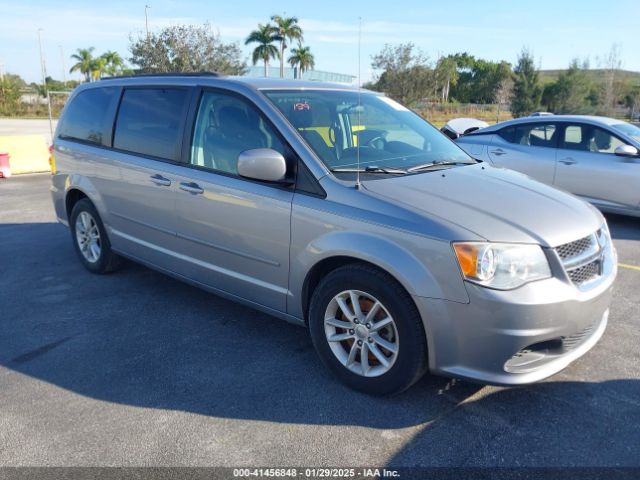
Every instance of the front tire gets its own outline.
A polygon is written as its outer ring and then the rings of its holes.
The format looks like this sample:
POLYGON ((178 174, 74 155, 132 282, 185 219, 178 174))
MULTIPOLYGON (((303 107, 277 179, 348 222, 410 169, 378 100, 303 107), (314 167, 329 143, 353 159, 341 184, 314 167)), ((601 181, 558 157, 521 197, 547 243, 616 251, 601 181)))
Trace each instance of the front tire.
POLYGON ((401 285, 389 275, 374 267, 362 264, 352 264, 337 269, 328 274, 319 284, 313 294, 309 314, 310 335, 315 348, 324 364, 341 380, 351 388, 373 395, 395 394, 404 391, 421 378, 427 369, 427 346, 422 320, 411 297, 401 285))
POLYGON ((83 265, 91 272, 101 274, 113 271, 120 265, 120 257, 113 252, 104 226, 97 211, 94 206, 87 198, 83 198, 74 205, 70 218, 70 228, 74 247, 83 265))

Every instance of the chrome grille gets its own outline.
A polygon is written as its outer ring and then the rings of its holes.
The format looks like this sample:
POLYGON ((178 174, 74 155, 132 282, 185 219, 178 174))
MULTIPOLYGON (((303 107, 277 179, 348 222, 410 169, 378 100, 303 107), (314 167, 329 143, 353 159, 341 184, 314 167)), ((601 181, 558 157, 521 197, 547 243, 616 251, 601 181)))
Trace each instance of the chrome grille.
POLYGON ((592 262, 582 266, 574 269, 567 272, 570 278, 574 284, 580 285, 599 276, 600 274, 600 261, 599 259, 592 262))
POLYGON ((596 279, 602 275, 602 267, 606 246, 610 241, 604 228, 590 235, 568 243, 556 247, 555 250, 571 282, 579 288, 591 281, 596 279))
POLYGON ((556 251, 560 257, 563 261, 580 255, 589 250, 592 246, 595 240, 594 235, 590 235, 588 236, 572 242, 567 243, 556 248, 556 251))

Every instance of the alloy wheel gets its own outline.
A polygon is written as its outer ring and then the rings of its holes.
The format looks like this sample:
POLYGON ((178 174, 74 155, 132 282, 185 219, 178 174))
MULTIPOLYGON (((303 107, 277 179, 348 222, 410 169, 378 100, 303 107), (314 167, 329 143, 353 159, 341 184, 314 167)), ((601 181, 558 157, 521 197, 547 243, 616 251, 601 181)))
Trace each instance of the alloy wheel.
POLYGON ((397 328, 393 317, 381 302, 370 294, 357 290, 347 290, 335 295, 326 308, 324 320, 324 327, 327 340, 334 355, 341 363, 353 373, 367 377, 375 377, 387 373, 393 366, 398 356, 399 350, 399 340, 397 328))
POLYGON ((100 258, 102 246, 101 241, 100 232, 96 221, 90 213, 86 211, 81 211, 76 219, 75 225, 76 235, 76 240, 81 253, 86 260, 91 263, 96 263, 100 258))

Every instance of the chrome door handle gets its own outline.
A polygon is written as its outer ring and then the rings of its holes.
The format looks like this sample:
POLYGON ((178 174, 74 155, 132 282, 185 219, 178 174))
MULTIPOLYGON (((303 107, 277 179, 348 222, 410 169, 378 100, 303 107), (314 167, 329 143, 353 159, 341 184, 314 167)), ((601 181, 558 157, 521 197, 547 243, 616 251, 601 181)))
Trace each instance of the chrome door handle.
POLYGON ((162 175, 157 174, 150 176, 150 180, 155 184, 161 186, 170 186, 171 184, 171 180, 162 176, 162 175))
POLYGON ((494 150, 490 151, 491 154, 498 155, 498 156, 506 154, 508 152, 506 152, 501 149, 496 149, 498 150, 494 150))
POLYGON ((567 157, 562 159, 561 158, 560 162, 566 165, 572 165, 576 163, 577 163, 574 159, 570 157, 567 157))
POLYGON ((199 185, 193 182, 188 182, 190 183, 180 183, 180 187, 179 188, 184 191, 188 192, 192 194, 202 194, 204 191, 199 185))

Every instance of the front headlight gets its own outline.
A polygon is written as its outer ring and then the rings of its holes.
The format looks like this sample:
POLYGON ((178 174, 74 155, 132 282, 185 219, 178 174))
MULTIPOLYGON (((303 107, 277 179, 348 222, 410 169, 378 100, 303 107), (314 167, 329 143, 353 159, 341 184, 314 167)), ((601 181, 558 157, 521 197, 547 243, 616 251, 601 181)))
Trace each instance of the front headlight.
POLYGON ((513 289, 532 281, 551 277, 550 268, 546 256, 539 245, 475 242, 455 242, 453 247, 463 275, 469 281, 491 288, 503 290, 513 289))

